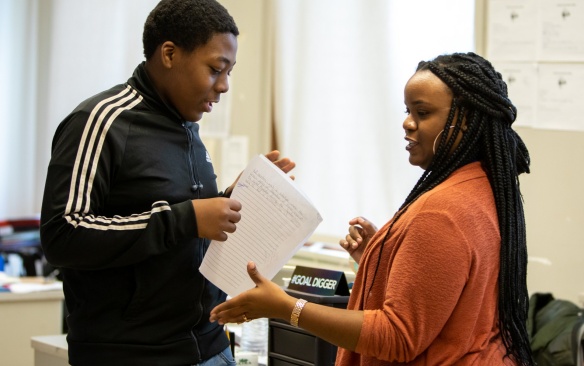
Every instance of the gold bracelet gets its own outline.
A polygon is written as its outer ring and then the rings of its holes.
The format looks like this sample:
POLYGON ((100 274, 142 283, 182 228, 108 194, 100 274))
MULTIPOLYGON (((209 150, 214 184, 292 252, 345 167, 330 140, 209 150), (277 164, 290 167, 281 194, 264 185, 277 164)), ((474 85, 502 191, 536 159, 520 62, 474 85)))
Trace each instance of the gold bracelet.
POLYGON ((295 327, 298 327, 299 317, 301 312, 307 301, 303 299, 298 299, 291 314, 290 320, 290 324, 295 327))

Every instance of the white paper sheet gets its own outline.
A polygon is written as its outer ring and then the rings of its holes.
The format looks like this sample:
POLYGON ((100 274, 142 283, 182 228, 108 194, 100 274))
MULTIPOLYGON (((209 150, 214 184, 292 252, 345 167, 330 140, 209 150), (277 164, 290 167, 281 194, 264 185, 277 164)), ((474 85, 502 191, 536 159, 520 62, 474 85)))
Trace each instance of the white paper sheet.
POLYGON ((241 219, 236 230, 225 242, 212 241, 199 270, 211 282, 232 297, 256 286, 249 277, 246 268, 248 261, 254 261, 262 275, 271 279, 308 239, 322 221, 322 217, 306 196, 302 193, 293 180, 261 154, 249 162, 230 197, 242 202, 241 219))
POLYGON ((509 98, 516 107, 518 111, 517 118, 513 125, 515 127, 520 126, 533 127, 536 122, 537 83, 538 79, 537 64, 533 62, 529 63, 517 62, 518 63, 504 62, 495 62, 494 66, 501 74, 507 85, 509 98))
POLYGON ((15 293, 27 293, 45 291, 62 290, 63 286, 62 282, 58 281, 50 283, 45 284, 37 283, 15 283, 8 285, 10 292, 15 293))
POLYGON ((242 135, 233 135, 222 140, 221 147, 221 174, 220 172, 221 182, 220 189, 224 189, 229 185, 236 180, 239 175, 246 167, 249 161, 249 137, 242 135))
POLYGON ((540 60, 549 61, 584 61, 584 0, 572 0, 568 1, 558 0, 541 1, 541 31, 542 37, 540 45, 540 60))
POLYGON ((561 64, 551 63, 551 64, 539 64, 538 97, 537 103, 538 109, 537 113, 538 117, 536 125, 537 128, 573 131, 584 131, 584 120, 579 113, 583 101, 582 92, 584 89, 584 64, 561 64))
POLYGON ((539 42, 539 36, 538 11, 537 2, 530 0, 492 0, 489 2, 488 17, 488 58, 492 61, 498 60, 505 61, 531 61, 536 59, 537 46, 539 42))

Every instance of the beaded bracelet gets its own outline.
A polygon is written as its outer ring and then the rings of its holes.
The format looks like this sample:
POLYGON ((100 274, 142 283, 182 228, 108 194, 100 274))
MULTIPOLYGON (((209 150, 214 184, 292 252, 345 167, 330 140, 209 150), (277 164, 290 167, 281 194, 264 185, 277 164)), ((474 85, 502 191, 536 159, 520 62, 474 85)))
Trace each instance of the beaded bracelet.
POLYGON ((295 327, 298 327, 299 317, 302 310, 307 301, 303 299, 298 299, 291 314, 290 320, 290 324, 295 327))

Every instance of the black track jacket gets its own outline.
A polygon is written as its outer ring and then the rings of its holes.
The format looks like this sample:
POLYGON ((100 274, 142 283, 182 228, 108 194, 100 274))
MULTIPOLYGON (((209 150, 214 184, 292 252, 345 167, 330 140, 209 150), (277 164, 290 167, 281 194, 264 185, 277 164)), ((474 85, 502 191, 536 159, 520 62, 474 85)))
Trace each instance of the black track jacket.
POLYGON ((48 262, 62 269, 67 310, 69 359, 72 365, 150 365, 181 365, 194 364, 213 356, 230 345, 221 325, 208 322, 210 310, 225 299, 225 294, 205 279, 198 270, 209 243, 208 239, 199 238, 194 210, 190 200, 217 197, 219 193, 211 160, 199 136, 198 124, 184 121, 174 108, 164 103, 152 86, 142 62, 126 84, 116 86, 81 103, 59 126, 54 136, 41 213, 41 242, 48 262))

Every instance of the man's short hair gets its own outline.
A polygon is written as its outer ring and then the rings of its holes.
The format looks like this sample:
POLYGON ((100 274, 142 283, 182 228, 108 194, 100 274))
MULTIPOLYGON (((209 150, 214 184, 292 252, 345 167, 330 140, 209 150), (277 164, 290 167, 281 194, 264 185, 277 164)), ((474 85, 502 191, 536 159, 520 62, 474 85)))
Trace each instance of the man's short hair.
POLYGON ((231 33, 238 37, 239 32, 234 20, 225 8, 215 0, 161 0, 150 13, 144 25, 143 39, 144 55, 147 60, 152 56, 159 45, 167 41, 171 41, 183 49, 189 52, 207 43, 216 33, 231 33))

